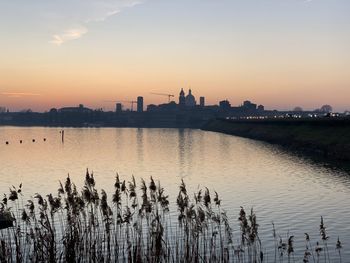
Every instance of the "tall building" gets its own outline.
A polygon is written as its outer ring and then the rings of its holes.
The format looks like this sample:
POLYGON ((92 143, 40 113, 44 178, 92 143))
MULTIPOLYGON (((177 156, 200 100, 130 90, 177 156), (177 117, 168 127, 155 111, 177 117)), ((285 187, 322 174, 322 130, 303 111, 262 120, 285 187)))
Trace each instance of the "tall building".
POLYGON ((141 96, 137 97, 137 112, 143 112, 143 98, 144 97, 141 96))
POLYGON ((116 103, 116 112, 122 112, 122 104, 120 103, 116 103))
POLYGON ((179 95, 179 104, 180 106, 184 106, 186 102, 185 99, 185 94, 182 88, 179 95))
POLYGON ((196 102, 195 98, 192 94, 191 88, 190 90, 189 88, 189 93, 186 97, 185 99, 185 103, 187 107, 194 107, 196 106, 196 102))
POLYGON ((200 107, 204 107, 205 105, 205 97, 201 96, 203 97, 200 97, 200 107))

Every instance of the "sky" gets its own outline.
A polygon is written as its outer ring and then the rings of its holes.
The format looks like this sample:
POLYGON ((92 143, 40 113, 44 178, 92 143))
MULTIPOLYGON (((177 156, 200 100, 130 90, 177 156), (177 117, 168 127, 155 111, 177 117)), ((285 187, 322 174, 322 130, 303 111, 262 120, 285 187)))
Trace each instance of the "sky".
POLYGON ((298 105, 306 110, 318 108, 324 104, 331 104, 336 111, 350 110, 350 0, 0 0, 0 105, 15 111, 29 108, 36 111, 47 111, 53 107, 73 106, 81 103, 92 108, 114 109, 114 104, 106 101, 124 101, 135 100, 137 96, 143 96, 146 104, 167 102, 168 98, 151 94, 152 92, 174 94, 176 101, 181 87, 187 92, 190 87, 199 102, 199 96, 206 96, 206 104, 217 104, 219 100, 227 99, 235 106, 247 99, 271 109, 292 109, 298 105))

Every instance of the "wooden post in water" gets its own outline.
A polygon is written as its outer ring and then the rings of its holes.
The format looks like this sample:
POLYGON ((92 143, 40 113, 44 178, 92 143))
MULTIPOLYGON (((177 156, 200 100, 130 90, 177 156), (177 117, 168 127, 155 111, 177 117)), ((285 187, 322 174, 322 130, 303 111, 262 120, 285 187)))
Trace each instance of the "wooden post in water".
POLYGON ((64 143, 64 129, 63 131, 62 129, 61 134, 62 143, 64 143))

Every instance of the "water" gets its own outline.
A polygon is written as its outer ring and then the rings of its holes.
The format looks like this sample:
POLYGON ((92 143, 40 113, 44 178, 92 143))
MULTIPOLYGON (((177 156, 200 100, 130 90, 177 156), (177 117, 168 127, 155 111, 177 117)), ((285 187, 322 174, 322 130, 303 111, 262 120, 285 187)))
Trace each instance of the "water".
MULTIPOLYGON (((62 144, 58 128, 34 128, 0 127, 0 194, 7 193, 10 186, 22 183, 24 195, 28 197, 38 192, 43 194, 56 193, 59 180, 64 180, 68 173, 78 187, 83 185, 86 167, 93 171, 97 182, 97 187, 105 189, 107 193, 112 191, 115 175, 118 172, 122 179, 130 180, 133 174, 138 182, 140 178, 148 179, 151 175, 163 185, 173 205, 176 199, 179 184, 183 178, 191 193, 206 185, 211 191, 217 191, 229 216, 235 233, 240 229, 237 220, 240 206, 244 206, 248 211, 252 206, 257 214, 260 236, 267 251, 271 257, 273 242, 271 221, 275 223, 278 234, 285 238, 288 233, 295 236, 296 253, 302 254, 304 249, 304 232, 309 233, 313 242, 319 241, 319 231, 320 215, 324 217, 329 237, 329 249, 333 255, 337 237, 340 236, 343 246, 343 260, 350 260, 349 246, 350 240, 350 177, 347 173, 286 152, 279 148, 262 142, 216 133, 186 129, 149 129, 75 128, 65 129, 65 142, 62 144), (9 145, 5 145, 5 141, 9 141, 9 145), (31 139, 37 139, 34 144, 31 139), (21 145, 18 140, 24 140, 21 145)), ((171 211, 176 216, 176 208, 171 211)))

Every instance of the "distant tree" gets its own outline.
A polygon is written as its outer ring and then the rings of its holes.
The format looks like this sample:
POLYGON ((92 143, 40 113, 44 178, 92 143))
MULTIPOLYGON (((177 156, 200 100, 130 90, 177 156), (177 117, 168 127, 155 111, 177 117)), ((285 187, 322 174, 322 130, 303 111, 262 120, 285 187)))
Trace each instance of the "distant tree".
POLYGON ((298 106, 294 108, 293 111, 296 112, 301 112, 304 110, 300 107, 298 106))
POLYGON ((0 105, 0 113, 5 113, 6 112, 6 108, 5 107, 1 107, 0 105))
POLYGON ((323 105, 320 109, 321 112, 325 113, 329 113, 333 111, 333 110, 332 106, 328 105, 323 105))

